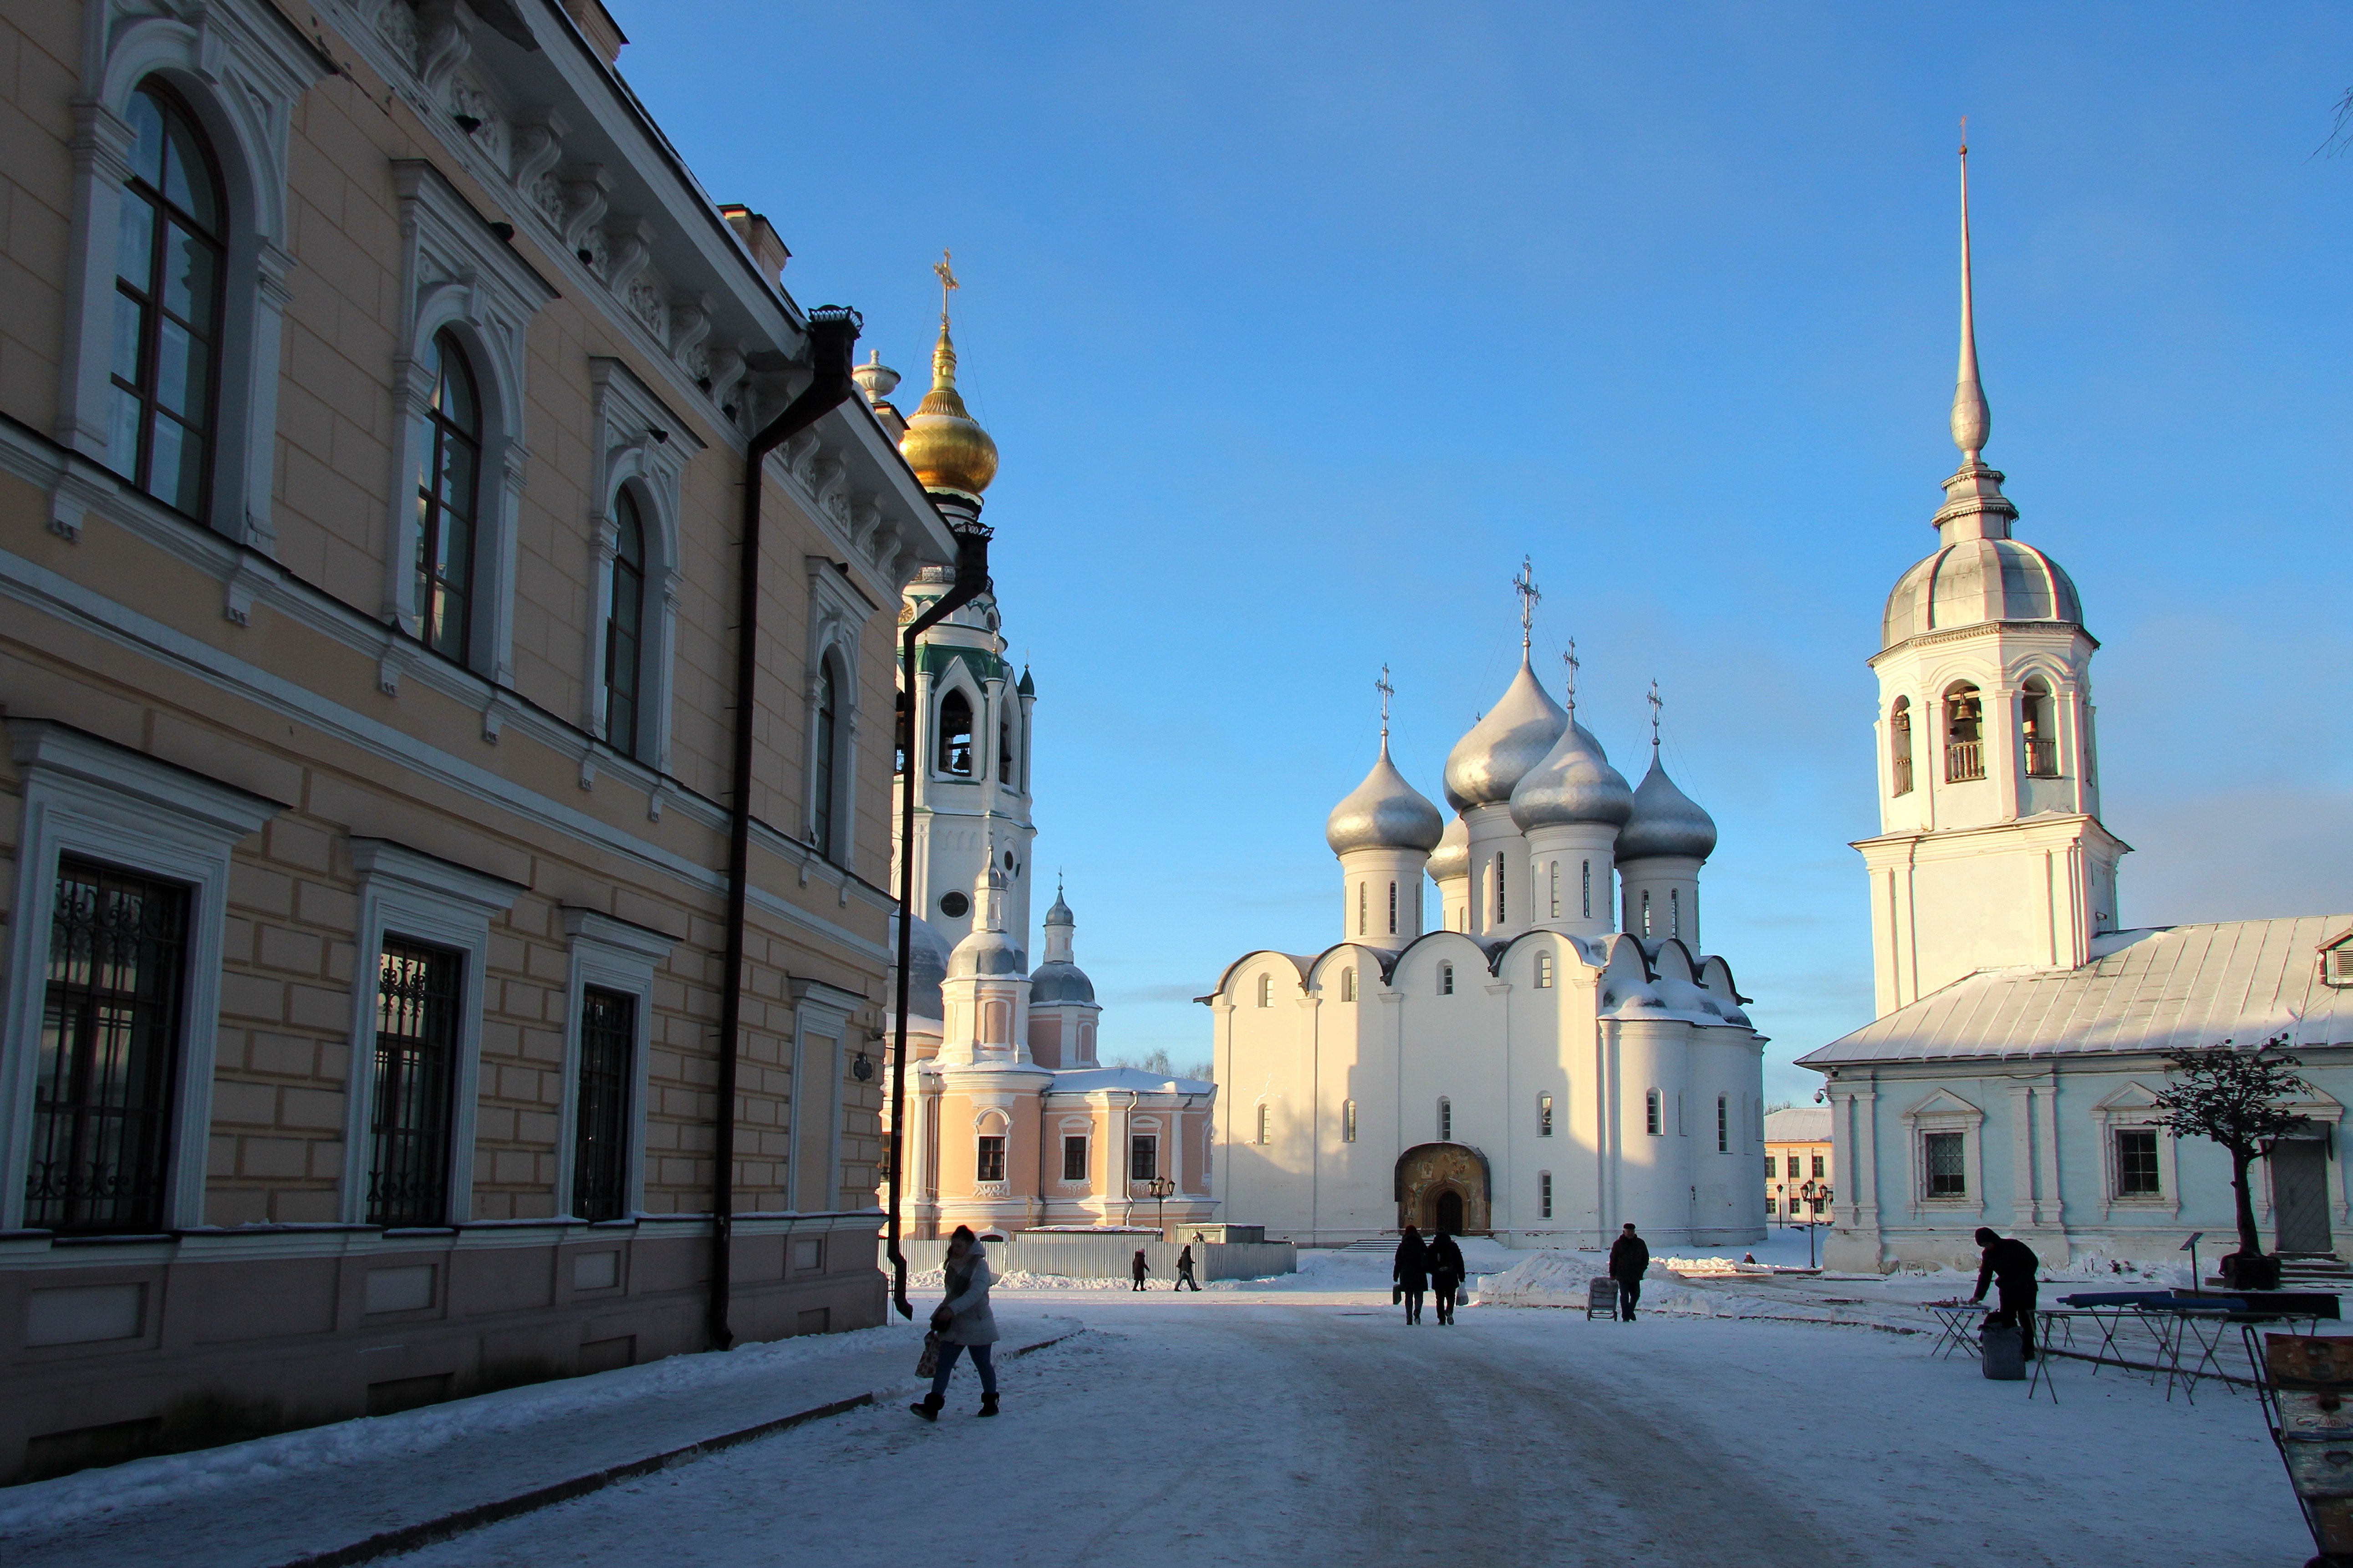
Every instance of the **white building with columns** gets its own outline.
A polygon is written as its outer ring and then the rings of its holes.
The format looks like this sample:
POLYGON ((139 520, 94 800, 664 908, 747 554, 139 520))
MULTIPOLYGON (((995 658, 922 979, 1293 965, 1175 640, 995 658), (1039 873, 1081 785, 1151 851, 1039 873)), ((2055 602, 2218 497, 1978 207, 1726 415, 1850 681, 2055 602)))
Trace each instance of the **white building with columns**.
POLYGON ((1762 1237, 1762 1048, 1725 960, 1702 948, 1698 872, 1717 842, 1713 820, 1670 781, 1654 751, 1640 788, 1630 788, 1587 728, 1544 690, 1529 665, 1524 616, 1523 662, 1504 695, 1453 749, 1443 772, 1451 820, 1407 784, 1389 755, 1386 721, 1373 770, 1328 817, 1325 840, 1340 863, 1339 940, 1313 955, 1261 949, 1233 962, 1210 996, 1219 1100, 1215 1190, 1224 1218, 1305 1244, 1394 1235, 1407 1223, 1533 1246, 1602 1245, 1630 1220, 1658 1247, 1731 1245, 1762 1237), (1437 882, 1440 923, 1425 928, 1424 875, 1437 882))
POLYGON ((2117 863, 2128 847, 2102 823, 2090 666, 2095 648, 2074 584, 2051 557, 2011 534, 2019 513, 1981 457, 1991 428, 1975 342, 1964 161, 1960 362, 1950 428, 1962 462, 1945 484, 1935 549, 1901 575, 1887 603, 1874 669, 1880 833, 1862 841, 1872 916, 1876 1021, 1800 1058, 1824 1074, 1841 1174, 1827 1261, 1842 1269, 1973 1259, 1978 1225, 2021 1236, 2052 1265, 2078 1253, 2173 1262, 2188 1231, 2232 1232, 2228 1158, 2212 1143, 2176 1140, 2155 1123, 2169 1051, 2284 1037, 2314 1088, 2302 1129, 2255 1167, 2257 1209, 2269 1248, 2326 1256, 2353 1214, 2341 1143, 2345 1103, 2353 1092, 2353 915, 2319 915, 2158 928, 2126 928, 2118 915, 2117 863))

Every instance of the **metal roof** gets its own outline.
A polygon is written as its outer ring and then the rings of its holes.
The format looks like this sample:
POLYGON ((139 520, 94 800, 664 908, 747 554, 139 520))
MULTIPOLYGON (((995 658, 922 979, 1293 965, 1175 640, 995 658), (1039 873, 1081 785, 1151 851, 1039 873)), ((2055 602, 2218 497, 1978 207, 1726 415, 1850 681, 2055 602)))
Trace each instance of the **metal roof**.
POLYGON ((2353 1045, 2353 989, 2331 986, 2321 980, 2321 951, 2353 929, 2353 914, 2232 921, 2123 931, 2095 938, 2094 961, 2072 971, 2000 970, 1974 973, 1799 1058, 1799 1065, 1818 1067, 1970 1057, 2010 1058, 2085 1053, 2168 1052, 2232 1040, 2248 1047, 2285 1032, 2295 1046, 2353 1045))
POLYGON ((1765 1139, 1767 1142, 1829 1142, 1832 1141, 1832 1118, 1830 1107, 1788 1107, 1769 1112, 1764 1118, 1765 1139))

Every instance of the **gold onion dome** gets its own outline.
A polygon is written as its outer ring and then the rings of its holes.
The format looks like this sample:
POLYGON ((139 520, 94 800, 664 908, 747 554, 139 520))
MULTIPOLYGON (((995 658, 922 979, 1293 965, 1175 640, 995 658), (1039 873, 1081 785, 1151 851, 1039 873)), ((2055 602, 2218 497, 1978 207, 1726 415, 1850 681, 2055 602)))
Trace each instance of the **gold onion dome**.
POLYGON ((998 452, 993 438, 971 416, 957 391, 955 377, 956 359, 944 313, 933 357, 934 375, 932 386, 907 424, 899 449, 925 489, 958 491, 977 498, 987 489, 998 468, 998 452))

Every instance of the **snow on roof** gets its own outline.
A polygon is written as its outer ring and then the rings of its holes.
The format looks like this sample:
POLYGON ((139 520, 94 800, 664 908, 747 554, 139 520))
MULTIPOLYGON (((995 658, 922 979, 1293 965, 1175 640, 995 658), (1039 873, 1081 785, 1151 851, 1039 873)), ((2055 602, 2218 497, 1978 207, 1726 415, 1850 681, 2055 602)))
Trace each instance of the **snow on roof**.
POLYGON ((1829 1142, 1832 1136, 1831 1111, 1825 1107, 1786 1108, 1767 1113, 1764 1120, 1765 1138, 1767 1142, 1829 1142))
POLYGON ((1121 1090, 1185 1094, 1203 1094, 1214 1091, 1214 1083, 1176 1077, 1135 1068, 1113 1067, 1057 1070, 1048 1093, 1058 1093, 1121 1090))
POLYGON ((2353 990, 2329 985, 2321 979, 2320 949, 2345 932, 2353 917, 2338 915, 2234 921, 2122 931, 2096 939, 2093 962, 2074 970, 1991 970, 1966 977, 1799 1058, 1810 1067, 1974 1056, 2019 1057, 2094 1052, 2168 1052, 2232 1040, 2246 1047, 2284 1032, 2295 1047, 2353 1044, 2353 990))

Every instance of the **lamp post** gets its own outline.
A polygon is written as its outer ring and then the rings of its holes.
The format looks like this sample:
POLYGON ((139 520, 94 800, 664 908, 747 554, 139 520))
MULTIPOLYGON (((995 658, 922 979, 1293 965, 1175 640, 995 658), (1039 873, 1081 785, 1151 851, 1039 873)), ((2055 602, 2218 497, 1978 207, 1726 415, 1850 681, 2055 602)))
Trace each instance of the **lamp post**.
POLYGON ((1173 1180, 1165 1176, 1155 1176, 1147 1183, 1146 1191, 1158 1202, 1158 1226, 1160 1239, 1166 1242, 1165 1211, 1166 1198, 1176 1191, 1176 1184, 1173 1180))

